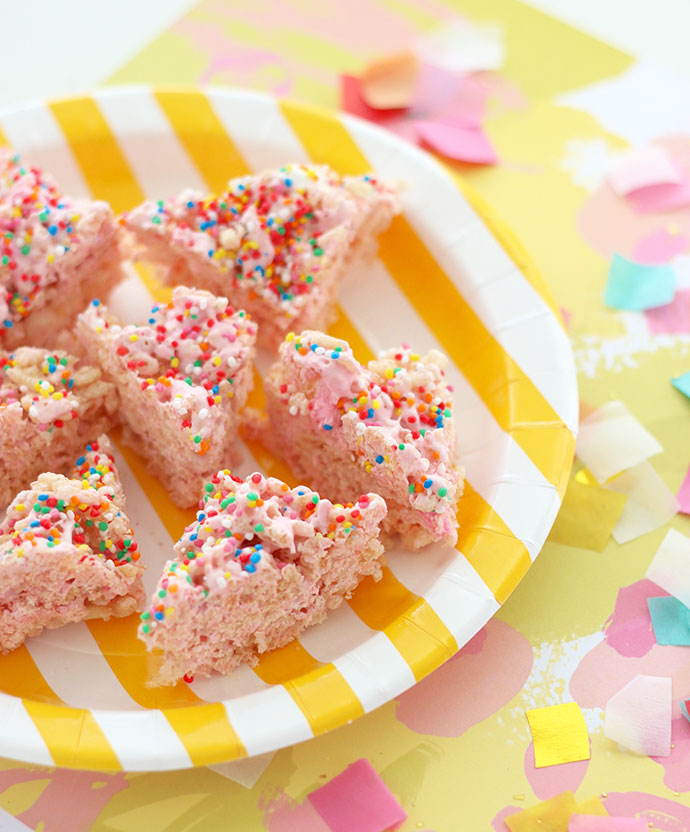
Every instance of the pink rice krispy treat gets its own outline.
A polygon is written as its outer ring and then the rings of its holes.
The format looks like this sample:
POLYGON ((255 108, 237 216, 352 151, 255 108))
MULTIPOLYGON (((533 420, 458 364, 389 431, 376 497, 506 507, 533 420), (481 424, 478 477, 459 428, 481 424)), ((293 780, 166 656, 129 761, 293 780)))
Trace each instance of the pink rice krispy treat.
POLYGON ((225 297, 216 297, 205 291, 179 287, 174 290, 171 303, 154 306, 147 324, 119 326, 99 301, 94 301, 78 320, 78 334, 85 348, 116 386, 121 402, 120 415, 125 440, 145 458, 150 472, 165 484, 174 502, 183 508, 196 505, 205 482, 230 459, 237 439, 238 412, 244 405, 253 384, 253 359, 257 328, 244 311, 234 311, 225 297))
POLYGON ((42 473, 28 490, 20 492, 13 501, 0 528, 0 654, 14 650, 28 638, 46 629, 93 618, 125 617, 142 608, 146 600, 141 578, 144 567, 139 564, 139 554, 125 510, 124 498, 107 436, 102 436, 87 447, 68 478, 54 473, 42 473))
POLYGON ((106 202, 71 198, 60 193, 54 181, 38 168, 23 164, 16 154, 0 148, 0 350, 11 350, 20 345, 54 347, 59 332, 72 326, 77 315, 93 297, 105 297, 123 278, 119 226, 106 202))
POLYGON ((377 235, 387 228, 399 208, 395 190, 371 176, 340 176, 325 165, 291 164, 276 170, 230 180, 227 190, 216 198, 204 198, 199 192, 187 191, 167 201, 148 201, 123 216, 123 223, 132 235, 140 257, 158 265, 162 278, 170 284, 193 285, 229 298, 232 303, 249 311, 259 326, 259 345, 276 348, 289 330, 328 327, 334 316, 335 299, 343 273, 357 259, 374 254, 377 235))
POLYGON ((454 465, 455 431, 452 416, 452 390, 444 380, 445 357, 435 350, 421 357, 406 346, 381 352, 368 366, 359 365, 348 343, 311 330, 297 335, 289 334, 280 349, 280 356, 265 382, 267 421, 258 427, 262 440, 291 467, 294 475, 331 499, 346 501, 367 490, 378 492, 385 500, 389 510, 382 531, 388 536, 398 533, 404 546, 415 550, 437 540, 454 545, 457 539, 456 506, 463 487, 463 472, 454 465))
POLYGON ((379 526, 386 513, 385 501, 376 494, 363 495, 353 504, 335 505, 302 485, 291 489, 279 480, 254 473, 244 481, 225 470, 214 475, 206 487, 196 521, 187 527, 175 547, 176 557, 166 564, 148 609, 142 614, 139 635, 150 650, 164 651, 160 681, 165 684, 215 672, 226 674, 242 663, 257 664, 259 654, 286 645, 307 627, 317 623, 350 596, 364 575, 380 579, 383 548, 378 539, 379 526))
POLYGON ((32 347, 22 347, 10 355, 0 354, 0 509, 4 508, 19 490, 25 488, 47 468, 57 473, 65 473, 88 440, 97 437, 114 424, 117 404, 113 385, 105 381, 99 368, 82 364, 74 357, 62 352, 54 352, 32 347))

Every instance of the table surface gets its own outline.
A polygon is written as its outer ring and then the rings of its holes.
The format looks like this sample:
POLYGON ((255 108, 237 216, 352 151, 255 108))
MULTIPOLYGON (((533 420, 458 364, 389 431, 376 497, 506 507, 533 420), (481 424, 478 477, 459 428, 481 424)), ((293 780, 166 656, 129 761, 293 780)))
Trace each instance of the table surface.
MULTIPOLYGON (((630 145, 690 134, 690 53, 686 46, 688 11, 684 0, 626 3, 624 22, 618 0, 536 0, 532 5, 560 16, 561 21, 513 0, 350 0, 345 17, 337 0, 257 0, 250 4, 226 0, 122 1, 115 6, 70 0, 57 4, 0 1, 0 76, 13 81, 0 89, 0 106, 28 97, 70 93, 102 83, 212 83, 265 89, 336 107, 338 72, 357 72, 369 57, 404 47, 416 33, 458 13, 471 20, 500 22, 505 32, 507 57, 486 126, 502 160, 495 168, 459 169, 519 235, 568 313, 582 400, 596 406, 619 397, 665 448, 653 465, 675 493, 690 461, 687 403, 670 387, 669 378, 690 368, 690 334, 651 337, 643 315, 605 311, 601 297, 611 252, 630 253, 642 233, 668 226, 668 214, 630 228, 601 195, 602 172, 610 153, 630 145), (607 40, 607 44, 569 26, 563 20, 607 40), (220 58, 233 53, 232 68, 220 58), (601 105, 608 92, 615 103, 601 105)), ((660 529, 621 547, 611 540, 603 554, 549 542, 521 585, 468 649, 401 697, 350 725, 304 744, 253 760, 184 772, 104 775, 27 766, 0 759, 0 829, 40 829, 44 832, 203 830, 326 831, 304 801, 307 795, 361 756, 369 759, 409 814, 401 830, 508 830, 501 817, 569 789, 581 800, 600 794, 612 814, 643 813, 656 830, 690 830, 690 724, 675 720, 672 756, 660 761, 624 752, 603 736, 603 709, 608 697, 638 673, 674 676, 674 693, 690 695, 690 666, 685 648, 652 646, 639 618, 644 573, 666 530, 660 529), (591 760, 535 770, 525 709, 574 700, 581 705, 591 737, 591 760)), ((673 214, 676 226, 689 227, 690 209, 673 214)), ((671 525, 688 535, 690 520, 678 516, 671 525)))

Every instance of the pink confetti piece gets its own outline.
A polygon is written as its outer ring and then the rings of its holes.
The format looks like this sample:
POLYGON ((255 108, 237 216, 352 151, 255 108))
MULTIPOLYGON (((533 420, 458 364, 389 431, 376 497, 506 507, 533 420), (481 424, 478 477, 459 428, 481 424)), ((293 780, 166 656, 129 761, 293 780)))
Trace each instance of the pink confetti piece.
POLYGON ((634 248, 632 258, 636 262, 648 265, 660 265, 668 263, 678 254, 684 251, 688 241, 682 235, 669 233, 666 229, 657 229, 640 240, 634 248))
POLYGON ((637 212, 641 214, 659 213, 676 210, 690 205, 690 183, 685 180, 677 184, 666 184, 654 185, 629 193, 626 198, 637 212))
POLYGON ((689 468, 677 494, 677 498, 680 508, 680 513, 690 515, 690 468, 689 468))
POLYGON ((360 78, 348 75, 341 75, 341 104, 344 111, 385 126, 393 118, 399 118, 401 114, 405 112, 404 108, 386 109, 379 109, 368 106, 361 93, 360 78))
POLYGON ((484 116, 489 90, 487 84, 477 77, 460 75, 431 64, 421 64, 411 104, 410 114, 414 117, 438 120, 471 126, 480 126, 484 116))
POLYGON ((589 815, 573 815, 569 822, 568 832, 649 832, 649 828, 647 819, 641 818, 620 817, 589 815))
POLYGON ((395 799, 383 781, 368 761, 362 758, 347 767, 343 772, 309 795, 308 799, 318 813, 334 832, 383 832, 397 826, 407 818, 407 814, 395 799))
POLYGON ((478 164, 494 164, 498 159, 497 155, 488 138, 481 127, 472 127, 421 120, 415 122, 417 131, 422 140, 434 150, 451 159, 478 164))
POLYGON ((672 681, 670 677, 661 677, 637 675, 607 702, 605 714, 604 727, 605 736, 635 753, 651 756, 669 757, 671 750, 672 681))
POLYGON ((607 173, 607 178, 614 191, 621 196, 626 196, 638 190, 658 185, 679 184, 682 180, 682 176, 667 152, 659 147, 649 146, 631 150, 617 157, 611 164, 607 173))
POLYGON ((690 333, 690 289, 677 289, 673 301, 666 305, 645 311, 645 316, 648 327, 652 334, 677 334, 690 333))

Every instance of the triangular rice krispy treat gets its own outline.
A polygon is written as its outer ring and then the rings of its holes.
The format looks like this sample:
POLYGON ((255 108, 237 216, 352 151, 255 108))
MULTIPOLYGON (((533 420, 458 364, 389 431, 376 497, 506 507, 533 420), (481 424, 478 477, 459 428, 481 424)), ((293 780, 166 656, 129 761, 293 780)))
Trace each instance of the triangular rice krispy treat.
POLYGON ((335 298, 344 270, 357 258, 374 254, 377 235, 387 228, 399 208, 395 190, 371 176, 340 176, 325 165, 290 164, 278 169, 230 180, 226 192, 208 199, 198 192, 186 191, 170 200, 148 201, 123 216, 124 226, 131 232, 141 258, 156 263, 165 282, 197 286, 229 298, 233 304, 249 311, 259 326, 259 344, 276 348, 289 330, 327 327, 333 318, 335 298))
POLYGON ((51 473, 42 473, 31 487, 15 496, 0 527, 0 653, 9 652, 42 630, 92 618, 124 617, 142 608, 145 598, 141 577, 144 567, 139 564, 139 554, 125 510, 124 499, 107 436, 102 436, 87 447, 69 477, 51 473))
POLYGON ((253 384, 253 358, 257 327, 244 311, 234 311, 225 297, 216 297, 205 291, 177 287, 169 304, 155 305, 146 324, 120 326, 98 300, 79 316, 77 329, 82 345, 114 383, 120 398, 120 416, 126 441, 146 460, 149 471, 163 482, 175 502, 183 508, 197 505, 204 482, 228 461, 237 439, 238 411, 245 403, 253 384))
POLYGON ((226 470, 218 472, 206 486, 196 521, 187 527, 175 547, 176 558, 166 564, 148 609, 143 613, 139 633, 148 648, 164 651, 160 682, 171 683, 180 678, 229 672, 243 662, 255 664, 260 653, 283 646, 309 626, 321 621, 351 593, 365 575, 380 578, 383 547, 378 540, 379 526, 387 510, 382 498, 374 494, 362 495, 354 504, 334 505, 303 485, 292 489, 279 480, 256 473, 243 480, 226 470))
POLYGON ((38 168, 23 163, 17 154, 0 148, 0 349, 11 350, 20 345, 54 346, 59 332, 72 326, 76 316, 93 297, 105 297, 124 276, 119 240, 119 229, 110 207, 106 202, 72 198, 61 194, 53 180, 38 168))
POLYGON ((76 358, 60 351, 50 352, 39 348, 21 347, 13 353, 3 354, 0 350, 0 510, 4 508, 19 490, 27 487, 41 473, 47 469, 57 473, 66 473, 85 442, 108 430, 114 422, 117 404, 113 385, 104 381, 99 368, 80 363, 76 358))
POLYGON ((462 491, 463 473, 454 463, 455 432, 452 414, 452 391, 445 381, 443 368, 448 360, 435 350, 422 357, 406 346, 384 351, 366 366, 359 364, 347 342, 313 331, 306 331, 297 336, 290 334, 280 348, 280 356, 265 382, 267 422, 260 430, 263 441, 288 464, 297 478, 307 482, 330 499, 347 500, 371 489, 385 498, 389 510, 382 531, 400 535, 403 545, 416 549, 439 539, 454 545, 457 538, 456 505, 462 491))

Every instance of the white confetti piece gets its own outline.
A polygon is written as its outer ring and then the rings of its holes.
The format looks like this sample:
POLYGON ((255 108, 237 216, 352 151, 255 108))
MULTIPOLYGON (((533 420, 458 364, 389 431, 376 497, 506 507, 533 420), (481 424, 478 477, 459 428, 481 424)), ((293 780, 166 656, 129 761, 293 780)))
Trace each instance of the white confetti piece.
POLYGON ((610 739, 639 754, 666 757, 670 755, 671 743, 672 683, 671 677, 660 677, 637 675, 607 702, 604 724, 604 733, 610 739))

